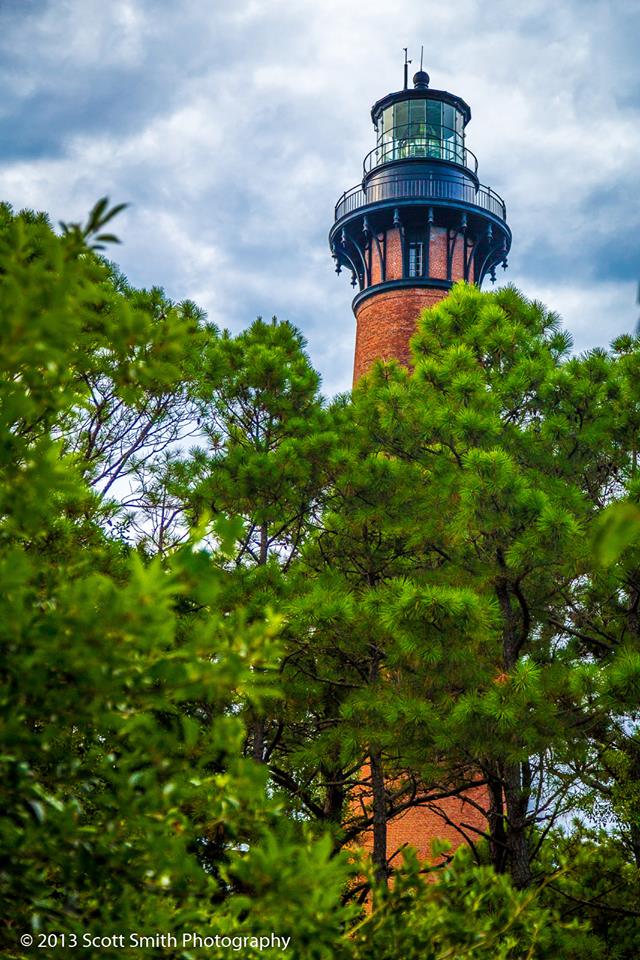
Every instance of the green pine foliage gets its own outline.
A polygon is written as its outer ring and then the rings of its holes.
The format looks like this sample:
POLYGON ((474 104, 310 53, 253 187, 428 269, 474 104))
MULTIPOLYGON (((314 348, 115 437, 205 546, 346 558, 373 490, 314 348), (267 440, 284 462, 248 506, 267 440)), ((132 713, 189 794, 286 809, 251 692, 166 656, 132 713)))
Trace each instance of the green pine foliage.
MULTIPOLYGON (((637 525, 638 342, 622 337, 612 349, 574 358, 557 317, 508 288, 489 295, 463 285, 422 317, 413 343, 414 371, 379 363, 350 397, 326 403, 300 333, 287 323, 258 321, 236 336, 214 329, 191 302, 172 303, 160 289, 136 290, 103 255, 118 208, 99 201, 85 225, 69 224, 56 233, 43 215, 0 208, 0 609, 1 671, 0 881, 3 957, 31 956, 18 940, 24 932, 101 936, 120 932, 291 937, 285 955, 303 960, 385 958, 632 958, 638 950, 640 598, 637 525), (470 837, 469 847, 420 864, 410 850, 389 864, 384 825, 393 814, 480 782, 491 800, 486 835, 470 837), (375 833, 372 859, 356 851, 364 828, 375 833)), ((222 946, 198 950, 179 945, 162 956, 234 956, 222 946)), ((135 957, 140 949, 113 945, 94 955, 135 957)), ((47 947, 47 957, 70 955, 60 944, 47 947)), ((265 956, 248 940, 239 955, 265 956)))

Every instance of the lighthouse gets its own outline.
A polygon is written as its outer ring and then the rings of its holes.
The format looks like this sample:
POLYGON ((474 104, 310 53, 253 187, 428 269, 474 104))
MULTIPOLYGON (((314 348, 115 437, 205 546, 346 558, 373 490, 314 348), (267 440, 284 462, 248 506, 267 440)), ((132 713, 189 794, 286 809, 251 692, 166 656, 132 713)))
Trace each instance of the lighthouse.
POLYGON ((490 187, 480 184, 477 159, 466 144, 466 129, 472 115, 469 106, 460 96, 431 88, 429 75, 421 69, 413 76, 413 88, 408 87, 406 64, 404 89, 379 99, 370 110, 377 143, 364 159, 362 181, 344 193, 337 202, 329 241, 337 272, 347 271, 356 290, 352 305, 356 320, 354 384, 376 359, 410 361, 409 340, 415 330, 418 313, 446 296, 453 283, 462 279, 480 286, 487 275, 494 281, 497 266, 506 267, 511 241, 504 200, 490 187))
MULTIPOLYGON (((355 384, 375 360, 395 359, 408 366, 410 359, 409 343, 421 311, 444 298, 454 283, 461 280, 481 286, 487 275, 494 282, 498 266, 506 267, 511 241, 504 200, 490 187, 480 183, 477 158, 466 145, 466 132, 472 110, 462 98, 446 91, 431 88, 429 75, 421 69, 413 76, 413 87, 409 89, 406 63, 404 88, 377 101, 370 110, 377 142, 364 159, 362 181, 339 198, 328 240, 338 273, 347 271, 356 290, 352 306, 357 321, 353 379, 355 384)), ((452 783, 439 799, 406 810, 386 824, 389 847, 397 851, 410 844, 421 858, 430 857, 432 840, 442 837, 454 847, 486 835, 490 803, 485 785, 468 786, 460 793, 452 783)), ((370 830, 361 838, 365 849, 373 847, 370 830)), ((371 797, 365 787, 358 801, 366 804, 371 797)), ((475 771, 469 770, 469 780, 473 785, 475 771)))

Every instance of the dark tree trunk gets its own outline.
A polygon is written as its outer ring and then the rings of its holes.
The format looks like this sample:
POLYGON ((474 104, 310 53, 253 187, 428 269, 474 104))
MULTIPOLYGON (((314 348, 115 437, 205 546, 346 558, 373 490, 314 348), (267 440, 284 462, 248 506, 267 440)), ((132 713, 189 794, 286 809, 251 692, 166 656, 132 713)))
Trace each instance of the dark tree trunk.
MULTIPOLYGON (((373 838, 373 845, 372 858, 375 870, 375 875, 379 882, 386 882, 388 878, 387 859, 387 821, 386 798, 382 752, 377 745, 371 744, 369 749, 372 796, 373 838)), ((373 686, 379 678, 381 655, 379 648, 373 643, 371 649, 371 659, 369 667, 369 680, 373 686)))
POLYGON ((508 868, 514 886, 521 888, 528 886, 532 878, 530 863, 527 823, 527 815, 530 792, 527 773, 528 764, 504 764, 504 789, 507 813, 506 846, 508 868))
POLYGON ((634 570, 628 574, 629 594, 627 617, 628 628, 633 637, 637 640, 640 635, 640 591, 637 585, 640 580, 640 571, 634 570))
POLYGON ((640 871, 640 826, 635 822, 630 825, 631 845, 637 867, 640 871))
MULTIPOLYGON (((505 836, 507 864, 512 881, 517 888, 527 887, 531 881, 530 854, 529 850, 527 814, 531 793, 531 773, 528 761, 524 763, 505 763, 503 767, 503 776, 504 796, 506 807, 506 827, 505 836)), ((503 618, 503 666, 505 671, 510 671, 516 665, 522 648, 527 638, 528 626, 521 608, 517 614, 512 603, 512 589, 507 579, 503 577, 496 585, 496 592, 503 618)), ((504 560, 499 551, 498 557, 499 563, 504 564, 504 560)))
POLYGON ((261 717, 256 717, 252 723, 253 742, 252 753, 253 759, 260 763, 264 763, 265 737, 265 720, 261 717))
MULTIPOLYGON (((260 763, 265 762, 265 740, 266 726, 264 717, 255 716, 252 724, 253 744, 252 753, 253 759, 260 763)), ((268 559, 268 525, 262 524, 260 528, 260 539, 259 564, 261 566, 266 564, 268 559)))
POLYGON ((497 765, 493 764, 495 771, 488 774, 489 809, 488 816, 488 826, 490 837, 489 847, 492 865, 497 873, 503 873, 506 868, 506 839, 504 797, 504 785, 502 777, 497 765))
POLYGON ((269 545, 268 538, 268 524, 262 524, 260 528, 260 538, 259 561, 259 565, 266 565, 268 558, 268 549, 269 545))
POLYGON ((379 882, 386 882, 388 876, 387 861, 387 830, 386 797, 382 757, 380 749, 372 747, 370 751, 370 761, 372 796, 373 834, 373 845, 372 858, 374 865, 376 877, 379 882))
MULTIPOLYGON (((342 825, 346 795, 344 788, 340 783, 334 781, 327 783, 323 808, 324 814, 327 822, 338 827, 342 825)), ((337 777, 341 771, 325 771, 325 775, 332 777, 337 777)))
POLYGON ((333 756, 320 766, 320 773, 324 786, 323 819, 331 827, 334 838, 334 848, 336 852, 342 847, 343 839, 341 834, 345 815, 346 791, 344 783, 344 770, 339 764, 339 757, 333 756))
MULTIPOLYGON (((628 625, 630 633, 637 641, 640 636, 640 592, 635 585, 638 581, 638 571, 634 571, 633 581, 634 585, 630 590, 630 598, 628 618, 628 625)), ((637 820, 630 823, 630 841, 637 867, 640 869, 640 824, 637 820)), ((640 745, 634 741, 630 748, 631 761, 630 766, 630 776, 634 782, 640 781, 640 745)))
MULTIPOLYGON (((632 740, 629 746, 630 759, 629 774, 635 789, 640 781, 640 743, 636 740, 632 740)), ((640 869, 640 824, 637 819, 630 822, 630 838, 633 854, 636 862, 636 866, 640 869)))

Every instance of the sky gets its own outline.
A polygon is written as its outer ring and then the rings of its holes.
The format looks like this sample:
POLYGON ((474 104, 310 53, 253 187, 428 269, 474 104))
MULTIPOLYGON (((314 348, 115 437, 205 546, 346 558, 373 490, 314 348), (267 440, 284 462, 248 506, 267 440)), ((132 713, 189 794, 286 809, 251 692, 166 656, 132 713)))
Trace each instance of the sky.
POLYGON ((170 298, 195 300, 218 326, 238 332, 258 315, 290 320, 303 332, 328 396, 351 387, 355 330, 348 275, 336 276, 326 240, 338 197, 360 179, 362 158, 374 145, 371 103, 402 86, 403 47, 407 46, 415 69, 422 44, 432 86, 460 95, 472 108, 466 143, 478 155, 480 180, 504 196, 513 241, 507 273, 499 276, 560 313, 578 351, 608 344, 617 334, 633 330, 640 312, 636 299, 640 269, 640 0, 493 0, 194 0, 0 0, 0 200, 49 212, 54 222, 81 220, 100 196, 131 204, 114 225, 123 245, 110 251, 134 286, 163 286, 170 298))

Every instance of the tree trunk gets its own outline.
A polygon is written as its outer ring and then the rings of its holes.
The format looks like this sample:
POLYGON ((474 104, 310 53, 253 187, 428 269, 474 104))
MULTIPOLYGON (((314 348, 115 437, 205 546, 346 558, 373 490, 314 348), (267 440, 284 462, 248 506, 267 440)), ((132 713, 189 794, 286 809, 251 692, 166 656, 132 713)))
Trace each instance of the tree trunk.
MULTIPOLYGON (((506 846, 507 864, 513 884, 519 888, 528 886, 531 881, 530 857, 527 830, 527 814, 531 791, 531 781, 530 766, 527 760, 525 763, 505 763, 503 767, 504 796, 506 805, 506 846)), ((511 588, 505 576, 496 583, 496 592, 503 618, 503 666, 505 671, 510 671, 517 663, 521 649, 526 639, 527 630, 521 616, 515 612, 511 599, 511 588)), ((504 566, 504 560, 499 551, 498 560, 504 566)))
POLYGON ((521 888, 528 886, 532 878, 530 863, 527 830, 527 813, 530 794, 526 770, 529 764, 507 763, 504 767, 504 789, 507 813, 506 846, 508 868, 514 887, 521 888))
MULTIPOLYGON (((633 788, 637 790, 637 785, 640 781, 640 744, 636 738, 630 742, 628 749, 630 756, 630 762, 629 773, 633 788)), ((637 867, 640 869, 640 824, 637 819, 632 819, 629 825, 631 845, 637 867)))
POLYGON ((253 759, 260 763, 264 763, 265 731, 265 720, 261 717, 256 717, 252 723, 253 742, 252 753, 253 759))
MULTIPOLYGON (((323 805, 323 811, 327 822, 338 827, 342 825, 346 795, 344 788, 339 782, 329 782, 326 787, 325 797, 323 805)), ((327 771, 323 771, 325 777, 337 777, 342 771, 327 771)))
MULTIPOLYGON (((373 834, 373 845, 372 858, 375 870, 375 875, 379 882, 386 882, 388 878, 387 859, 387 825, 386 794, 384 778, 384 773, 381 749, 376 745, 370 743, 369 750, 372 796, 373 834)), ((379 676, 381 656, 380 651, 376 645, 371 644, 371 660, 369 666, 369 681, 373 686, 377 681, 379 676)))
POLYGON ((385 785, 381 750, 372 746, 370 750, 370 762, 372 793, 373 832, 373 845, 372 858, 374 865, 376 878, 381 882, 386 882, 388 877, 387 862, 387 826, 385 785))
POLYGON ((489 843, 491 860, 494 870, 498 873, 504 873, 506 866, 506 838, 504 800, 504 785, 498 764, 492 763, 491 768, 496 771, 488 773, 489 808, 488 817, 488 826, 490 837, 489 843))
MULTIPOLYGON (((252 724, 253 744, 252 753, 253 759, 262 764, 265 758, 265 738, 266 726, 264 717, 254 715, 254 719, 252 724)), ((268 524, 262 524, 260 528, 260 539, 259 566, 266 565, 268 558, 268 524)))
POLYGON ((269 545, 268 540, 268 524, 262 524, 260 528, 260 538, 259 561, 259 565, 266 565, 268 558, 268 549, 269 545))

